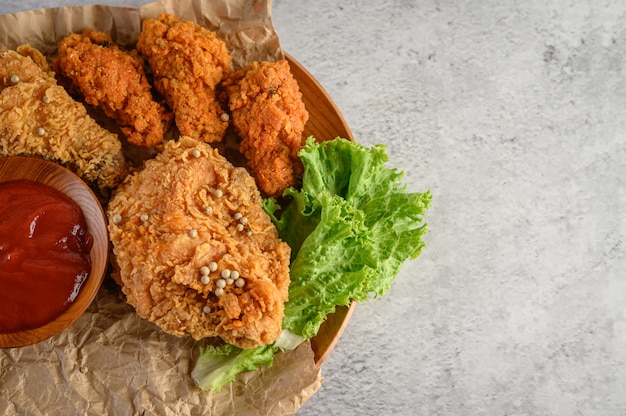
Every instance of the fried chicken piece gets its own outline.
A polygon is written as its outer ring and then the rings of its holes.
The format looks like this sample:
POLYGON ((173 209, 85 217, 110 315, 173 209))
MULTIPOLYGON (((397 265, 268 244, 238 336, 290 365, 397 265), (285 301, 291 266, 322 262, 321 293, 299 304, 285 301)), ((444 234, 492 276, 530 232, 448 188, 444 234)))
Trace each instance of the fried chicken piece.
POLYGON ((39 156, 53 160, 68 167, 85 180, 95 184, 102 190, 114 188, 127 174, 127 163, 122 151, 122 144, 116 135, 101 127, 90 117, 82 104, 73 100, 63 87, 58 85, 42 54, 34 48, 19 48, 24 54, 9 50, 0 50, 0 156, 26 155, 39 156), (44 68, 38 65, 30 56, 34 57, 44 68))
POLYGON ((107 207, 109 231, 117 266, 115 279, 122 285, 122 291, 139 316, 160 326, 165 332, 179 336, 190 334, 193 338, 218 337, 243 349, 274 342, 280 334, 285 302, 288 295, 290 247, 279 239, 277 230, 261 206, 262 199, 253 179, 245 169, 235 167, 209 145, 182 135, 178 141, 167 142, 162 152, 146 162, 143 169, 132 174, 116 189, 107 207))
POLYGON ((260 188, 270 196, 280 197, 286 188, 296 185, 303 172, 303 166, 298 154, 304 145, 306 139, 302 136, 309 114, 304 105, 297 81, 293 78, 287 60, 274 62, 254 62, 233 74, 223 85, 227 95, 234 129, 241 138, 240 152, 244 155, 251 170, 260 188))
POLYGON ((72 34, 62 39, 58 49, 58 56, 53 63, 53 67, 58 74, 69 81, 72 92, 77 91, 87 103, 99 108, 109 117, 116 121, 130 144, 140 147, 152 147, 162 143, 164 134, 171 125, 173 116, 163 105, 155 101, 152 92, 152 87, 148 81, 144 68, 144 61, 135 50, 129 51, 124 50, 114 43, 110 35, 87 28, 82 34, 72 34))
POLYGON ((148 19, 143 22, 137 45, 138 49, 148 62, 153 73, 155 87, 166 99, 168 104, 174 113, 176 124, 181 134, 198 139, 208 143, 221 141, 228 126, 228 114, 224 112, 216 98, 215 88, 221 80, 231 72, 231 57, 224 42, 219 39, 215 33, 190 21, 185 21, 170 14, 162 14, 156 19, 148 19))

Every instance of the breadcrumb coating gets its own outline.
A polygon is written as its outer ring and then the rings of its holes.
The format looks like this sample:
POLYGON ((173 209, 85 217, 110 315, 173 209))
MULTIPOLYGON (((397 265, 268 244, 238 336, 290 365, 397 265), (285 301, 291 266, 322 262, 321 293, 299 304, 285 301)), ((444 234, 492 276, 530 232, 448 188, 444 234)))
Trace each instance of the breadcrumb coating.
POLYGON ((25 47, 18 49, 24 54, 9 50, 0 50, 0 156, 27 155, 43 157, 67 166, 86 181, 95 184, 104 191, 115 187, 127 175, 127 163, 122 151, 122 144, 116 135, 101 127, 88 115, 85 106, 71 98, 64 88, 58 85, 43 56, 38 50, 30 47, 25 47))
POLYGON ((176 125, 182 135, 198 139, 208 143, 221 141, 229 124, 227 115, 216 98, 215 88, 222 79, 230 74, 232 59, 224 42, 217 37, 215 33, 190 21, 186 21, 169 14, 162 14, 156 19, 147 19, 143 22, 137 45, 137 49, 147 60, 154 76, 154 86, 166 99, 168 104, 174 113, 176 125))
POLYGON ((154 100, 151 86, 146 76, 143 59, 139 56, 136 50, 127 51, 120 48, 107 33, 87 29, 81 34, 70 34, 61 40, 58 50, 58 56, 53 63, 53 67, 59 75, 67 80, 71 92, 77 91, 87 103, 99 108, 109 117, 116 121, 129 142, 133 145, 146 148, 156 146, 162 142, 164 134, 169 128, 172 122, 172 114, 162 105, 154 100))
POLYGON ((304 105, 297 81, 293 78, 287 60, 274 62, 254 62, 233 74, 223 85, 227 94, 233 125, 237 133, 241 138, 240 152, 246 157, 249 166, 260 188, 267 194, 274 197, 280 197, 285 189, 296 185, 303 172, 303 166, 298 154, 306 142, 303 136, 304 126, 308 120, 309 114, 304 105))
POLYGON ((249 348, 274 342, 280 334, 289 281, 290 247, 278 238, 277 230, 261 206, 262 199, 253 179, 245 169, 235 167, 209 145, 183 135, 178 141, 168 141, 160 154, 146 163, 143 169, 130 175, 115 191, 108 205, 109 230, 117 267, 116 277, 129 303, 134 306, 139 316, 156 324, 169 333, 180 336, 188 334, 194 338, 221 337, 224 341, 243 348, 249 348))

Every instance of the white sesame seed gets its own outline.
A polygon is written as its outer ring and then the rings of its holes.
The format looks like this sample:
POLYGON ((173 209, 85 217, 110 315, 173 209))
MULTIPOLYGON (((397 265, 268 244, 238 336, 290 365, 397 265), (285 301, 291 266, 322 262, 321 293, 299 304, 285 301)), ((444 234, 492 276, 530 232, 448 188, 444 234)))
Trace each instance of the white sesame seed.
POLYGON ((88 368, 84 366, 81 366, 79 369, 80 372, 84 374, 88 372, 88 368))
POLYGON ((10 79, 13 84, 17 84, 20 80, 19 76, 15 74, 13 74, 10 78, 10 79))
POLYGON ((224 289, 222 288, 217 288, 214 293, 215 293, 216 297, 217 295, 218 297, 223 295, 224 293, 224 289))
POLYGON ((223 113, 220 115, 220 119, 224 122, 225 122, 229 121, 230 117, 228 113, 223 113))
POLYGON ((208 266, 210 271, 213 272, 215 272, 217 270, 218 266, 216 262, 210 262, 208 266))
POLYGON ((237 280, 240 276, 239 272, 237 271, 232 271, 230 277, 235 280, 237 280))
POLYGON ((42 99, 43 103, 45 104, 49 104, 50 102, 50 100, 48 96, 44 95, 42 99))
POLYGON ((248 224, 249 220, 245 217, 242 217, 240 220, 241 224, 245 225, 248 224))
POLYGON ((218 279, 216 282, 216 287, 219 288, 224 288, 226 285, 226 281, 223 279, 218 279))
POLYGON ((202 266, 200 269, 201 276, 202 275, 209 275, 210 271, 209 267, 205 266, 202 266))
POLYGON ((244 216, 240 213, 238 212, 234 214, 234 218, 235 220, 239 220, 244 216))
POLYGON ((234 281, 234 279, 230 277, 226 279, 225 280, 226 284, 228 285, 232 285, 234 281))
POLYGON ((240 278, 235 281, 235 286, 239 288, 243 287, 245 284, 245 280, 242 278, 240 278))
POLYGON ((37 135, 42 136, 45 134, 45 129, 41 127, 38 127, 36 131, 37 135))
POLYGON ((204 211, 205 213, 211 215, 213 211, 211 207, 210 206, 206 206, 204 209, 204 211))
POLYGON ((247 235, 250 236, 254 235, 253 234, 253 231, 250 229, 247 230, 247 235))
POLYGON ((210 281, 209 277, 207 276, 209 275, 203 275, 202 274, 201 279, 202 284, 206 284, 205 285, 209 283, 210 281))
POLYGON ((206 314, 209 314, 211 312, 211 308, 207 305, 206 304, 203 308, 203 312, 206 314))
POLYGON ((201 154, 200 150, 196 149, 195 148, 192 152, 192 155, 197 158, 198 156, 199 158, 201 154))
POLYGON ((146 222, 149 218, 147 214, 142 214, 140 218, 142 222, 146 222))
POLYGON ((243 224, 238 224, 236 227, 237 231, 243 231, 245 227, 244 226, 243 224))
POLYGON ((113 216, 113 221, 115 224, 119 224, 122 220, 122 216, 119 214, 117 214, 113 216))
POLYGON ((199 235, 198 234, 197 230, 193 229, 189 231, 189 235, 193 238, 195 238, 199 235))
POLYGON ((223 195, 223 191, 219 189, 218 189, 214 191, 214 195, 218 198, 221 198, 223 195))
POLYGON ((225 269, 221 272, 221 276, 224 278, 229 278, 231 275, 231 271, 229 269, 225 269))

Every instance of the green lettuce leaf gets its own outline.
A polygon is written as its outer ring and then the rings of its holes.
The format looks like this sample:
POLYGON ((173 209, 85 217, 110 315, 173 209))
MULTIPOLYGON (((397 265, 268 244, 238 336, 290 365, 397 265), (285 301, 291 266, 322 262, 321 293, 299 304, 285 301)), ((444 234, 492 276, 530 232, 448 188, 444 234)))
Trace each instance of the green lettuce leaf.
POLYGON ((234 380, 239 373, 258 369, 261 365, 271 366, 275 351, 271 345, 267 345, 251 349, 242 349, 229 344, 225 344, 219 347, 209 346, 205 348, 201 349, 199 357, 191 373, 192 378, 197 386, 204 390, 208 390, 217 391, 234 380))
POLYGON ((301 190, 289 189, 286 194, 293 198, 279 219, 271 212, 280 235, 292 248, 291 280, 283 327, 306 338, 315 336, 328 314, 333 312, 338 305, 347 305, 353 300, 361 302, 387 291, 403 263, 418 256, 425 244, 422 238, 428 230, 422 218, 431 203, 431 193, 408 193, 401 181, 403 173, 385 166, 388 156, 383 145, 366 148, 357 143, 338 138, 320 144, 309 138, 305 147, 299 154, 305 167, 301 190))

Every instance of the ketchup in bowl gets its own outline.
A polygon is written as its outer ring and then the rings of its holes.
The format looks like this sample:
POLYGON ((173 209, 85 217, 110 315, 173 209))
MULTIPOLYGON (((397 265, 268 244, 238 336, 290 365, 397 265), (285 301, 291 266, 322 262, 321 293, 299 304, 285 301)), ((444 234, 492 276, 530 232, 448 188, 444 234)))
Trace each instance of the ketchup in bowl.
POLYGON ((93 244, 93 238, 88 232, 85 218, 79 205, 66 195, 50 186, 29 180, 13 180, 0 183, 0 333, 7 333, 36 328, 52 321, 72 304, 88 277, 91 269, 90 251, 93 244))

